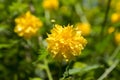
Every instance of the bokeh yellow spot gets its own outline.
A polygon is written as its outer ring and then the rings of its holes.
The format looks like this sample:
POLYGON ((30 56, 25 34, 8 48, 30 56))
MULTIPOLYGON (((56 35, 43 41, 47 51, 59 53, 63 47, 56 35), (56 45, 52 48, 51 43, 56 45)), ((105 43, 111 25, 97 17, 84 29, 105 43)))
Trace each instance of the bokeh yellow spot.
POLYGON ((81 31, 82 35, 86 36, 90 34, 91 30, 90 24, 88 23, 77 23, 76 26, 76 30, 77 30, 81 31))
POLYGON ((120 14, 118 13, 113 13, 111 17, 111 22, 114 23, 119 21, 120 19, 120 14))
POLYGON ((116 32, 115 35, 115 41, 117 45, 120 45, 120 32, 116 32))
POLYGON ((114 32, 115 30, 115 28, 113 27, 109 27, 108 30, 109 35, 110 34, 114 32))
POLYGON ((43 8, 49 10, 54 10, 58 9, 59 5, 59 0, 43 0, 43 8))

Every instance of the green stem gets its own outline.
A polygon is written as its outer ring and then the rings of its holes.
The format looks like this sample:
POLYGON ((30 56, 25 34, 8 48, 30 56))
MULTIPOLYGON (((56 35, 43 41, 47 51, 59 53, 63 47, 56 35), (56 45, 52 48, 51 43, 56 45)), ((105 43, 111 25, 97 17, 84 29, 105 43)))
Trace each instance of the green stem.
POLYGON ((14 80, 18 80, 18 78, 17 74, 14 74, 14 80))
POLYGON ((69 69, 72 62, 73 61, 70 61, 67 66, 66 69, 66 71, 64 72, 62 80, 63 80, 67 77, 69 76, 69 69))
POLYGON ((109 60, 112 60, 116 57, 120 50, 120 44, 115 50, 109 60))
POLYGON ((61 78, 62 70, 62 62, 57 62, 57 65, 59 69, 59 72, 58 77, 61 78))
MULTIPOLYGON (((119 61, 120 60, 116 59, 111 66, 107 69, 105 71, 97 80, 102 80, 107 77, 108 74, 118 65, 119 61)), ((109 60, 112 60, 113 61, 119 52, 120 50, 120 46, 118 46, 113 53, 109 60)))
POLYGON ((75 10, 76 12, 79 16, 81 21, 84 22, 88 23, 88 21, 84 13, 83 12, 82 8, 81 8, 80 4, 77 3, 75 6, 75 10))
POLYGON ((107 20, 109 11, 110 9, 111 0, 108 0, 107 7, 105 14, 104 20, 102 24, 101 35, 105 34, 104 33, 104 31, 106 24, 107 20))
POLYGON ((107 77, 108 74, 118 65, 119 61, 117 58, 114 63, 107 69, 105 71, 97 80, 102 80, 107 77))
POLYGON ((50 24, 50 12, 47 10, 45 10, 45 17, 47 24, 50 24))
POLYGON ((48 62, 45 58, 44 62, 45 66, 45 69, 47 73, 49 80, 53 80, 50 70, 48 64, 48 62))

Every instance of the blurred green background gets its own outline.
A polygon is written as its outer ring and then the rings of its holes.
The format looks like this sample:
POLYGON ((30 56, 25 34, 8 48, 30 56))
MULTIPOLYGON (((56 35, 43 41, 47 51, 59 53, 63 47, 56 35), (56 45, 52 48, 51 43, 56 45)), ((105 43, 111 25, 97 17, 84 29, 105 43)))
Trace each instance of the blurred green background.
POLYGON ((58 0, 59 5, 55 4, 53 0, 49 0, 53 3, 51 6, 54 8, 46 9, 43 5, 43 1, 45 0, 0 0, 0 80, 49 80, 48 74, 52 76, 53 80, 57 80, 62 79, 63 75, 64 76, 66 77, 62 80, 120 80, 120 75, 119 77, 120 69, 120 63, 119 65, 120 57, 120 45, 119 47, 120 41, 120 7, 119 9, 120 1, 118 0, 64 0, 58 0), (88 34, 83 36, 87 39, 88 43, 80 56, 79 56, 73 61, 72 61, 70 65, 68 63, 64 62, 59 63, 54 60, 48 53, 46 50, 46 44, 47 46, 45 39, 47 38, 47 34, 45 33, 50 33, 50 31, 53 27, 54 24, 66 25, 70 24, 75 26, 78 23, 87 23, 91 26, 88 30, 84 29, 85 32, 88 32, 88 34), (15 22, 15 18, 16 18, 23 14, 27 12, 27 11, 31 11, 32 14, 41 20, 43 24, 42 28, 40 28, 37 34, 31 38, 26 40, 22 37, 19 37, 14 31, 15 26, 16 26, 15 22), (67 75, 64 74, 65 70, 67 65, 69 65, 69 74, 67 75), (46 72, 49 67, 50 73, 46 72), (57 5, 57 7, 54 6, 54 4, 57 5), (47 68, 46 67, 47 64, 47 68))

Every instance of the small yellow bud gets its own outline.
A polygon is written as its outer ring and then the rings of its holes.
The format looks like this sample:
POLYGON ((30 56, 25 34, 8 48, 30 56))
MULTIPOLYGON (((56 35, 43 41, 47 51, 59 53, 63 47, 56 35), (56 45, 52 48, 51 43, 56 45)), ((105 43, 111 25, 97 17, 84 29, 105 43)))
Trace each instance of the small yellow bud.
POLYGON ((53 23, 55 23, 55 20, 53 19, 50 21, 53 23))
POLYGON ((115 30, 115 28, 114 27, 110 27, 109 29, 108 27, 108 33, 110 34, 114 32, 115 30))
POLYGON ((112 13, 111 20, 113 23, 114 23, 119 21, 120 19, 120 14, 116 13, 114 13, 113 15, 112 13))
POLYGON ((91 30, 90 24, 88 23, 77 23, 76 26, 76 30, 77 30, 81 31, 82 35, 86 36, 90 34, 91 30))
POLYGON ((49 10, 54 10, 58 9, 59 5, 59 0, 43 0, 43 8, 49 10))
POLYGON ((120 32, 116 32, 118 33, 115 33, 115 38, 114 36, 116 44, 119 45, 120 45, 120 32))

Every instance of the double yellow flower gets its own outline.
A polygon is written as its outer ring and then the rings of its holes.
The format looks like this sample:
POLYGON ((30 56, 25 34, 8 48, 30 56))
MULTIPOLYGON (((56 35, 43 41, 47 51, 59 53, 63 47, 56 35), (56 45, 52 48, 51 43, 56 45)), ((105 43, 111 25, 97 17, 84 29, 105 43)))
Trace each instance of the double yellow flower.
POLYGON ((51 30, 51 34, 48 34, 47 42, 48 44, 48 49, 55 59, 60 60, 64 60, 68 61, 75 58, 75 56, 76 56, 80 55, 81 51, 82 50, 83 50, 85 45, 87 44, 87 40, 82 36, 81 35, 81 31, 78 31, 73 28, 73 26, 70 26, 70 25, 62 27, 61 25, 55 25, 55 27, 51 30))
POLYGON ((16 26, 14 30, 17 34, 18 32, 18 35, 27 39, 32 37, 32 36, 36 34, 39 29, 43 24, 38 18, 33 15, 28 11, 29 12, 27 12, 21 16, 15 19, 16 26))

